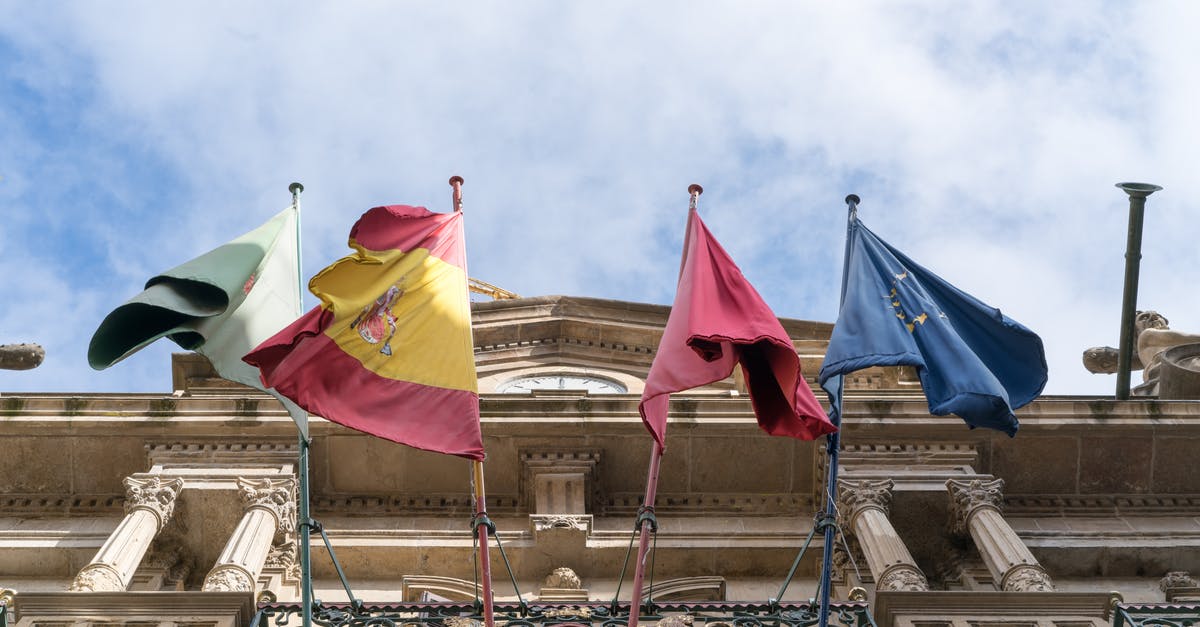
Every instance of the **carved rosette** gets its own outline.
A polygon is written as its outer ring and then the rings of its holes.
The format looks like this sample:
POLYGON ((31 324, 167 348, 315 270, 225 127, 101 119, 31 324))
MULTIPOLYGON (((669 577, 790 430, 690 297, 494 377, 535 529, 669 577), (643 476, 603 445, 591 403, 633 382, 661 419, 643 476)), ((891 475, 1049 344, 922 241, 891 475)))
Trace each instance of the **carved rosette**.
POLYGON ((155 476, 144 479, 125 477, 124 482, 126 489, 125 510, 127 514, 137 510, 144 510, 153 513, 157 520, 157 526, 160 530, 170 518, 173 513, 177 497, 184 484, 183 480, 179 478, 170 479, 155 476))
POLYGON ((294 479, 274 479, 270 478, 252 479, 239 477, 237 483, 242 501, 247 510, 256 508, 268 511, 275 517, 280 531, 289 534, 295 532, 297 511, 296 498, 296 483, 294 479))
POLYGON ((983 508, 990 508, 1000 512, 1002 503, 1002 491, 1005 483, 1001 478, 988 481, 982 480, 971 480, 967 481, 951 479, 945 482, 950 495, 951 527, 952 532, 961 534, 966 532, 968 523, 973 514, 983 508))
POLYGON ((242 568, 231 565, 226 565, 211 571, 205 579, 203 586, 203 591, 233 592, 246 591, 253 591, 253 584, 250 577, 242 568))
POLYGON ((876 585, 876 590, 881 591, 927 591, 929 587, 925 576, 917 568, 907 565, 898 565, 886 571, 879 579, 876 585))
POLYGON ((853 533, 852 525, 855 518, 863 511, 869 508, 878 509, 886 516, 889 512, 892 499, 892 489, 895 483, 889 479, 883 480, 864 480, 860 481, 844 480, 839 480, 838 501, 838 510, 839 524, 846 533, 853 533))
POLYGON ((90 564, 78 573, 69 590, 73 592, 119 592, 125 590, 125 586, 118 572, 110 566, 103 564, 90 564))
POLYGON ((1047 573, 1040 566, 1032 565, 1020 565, 1011 569, 1003 578, 1002 587, 1004 591, 1027 592, 1047 592, 1054 591, 1053 583, 1047 573))

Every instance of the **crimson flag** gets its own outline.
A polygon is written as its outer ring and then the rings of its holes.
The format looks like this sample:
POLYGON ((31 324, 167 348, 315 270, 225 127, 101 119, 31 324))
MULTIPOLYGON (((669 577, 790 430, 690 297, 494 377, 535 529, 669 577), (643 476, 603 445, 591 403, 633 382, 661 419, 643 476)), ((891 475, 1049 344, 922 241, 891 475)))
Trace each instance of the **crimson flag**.
POLYGON ((836 431, 801 374, 799 357, 779 320, 692 209, 689 214, 682 264, 675 299, 639 405, 643 422, 662 450, 669 407, 669 394, 713 383, 731 375, 735 365, 740 362, 759 426, 769 434, 811 440, 836 431))

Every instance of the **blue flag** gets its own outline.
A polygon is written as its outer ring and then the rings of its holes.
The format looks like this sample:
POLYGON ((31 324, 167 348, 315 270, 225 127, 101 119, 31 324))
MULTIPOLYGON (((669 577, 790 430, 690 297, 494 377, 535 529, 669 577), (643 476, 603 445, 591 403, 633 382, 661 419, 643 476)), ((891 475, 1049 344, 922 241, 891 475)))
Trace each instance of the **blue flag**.
POLYGON ((1037 398, 1047 382, 1047 366, 1041 338, 1027 328, 928 271, 879 238, 859 222, 852 211, 849 230, 848 255, 843 302, 818 379, 830 397, 832 422, 840 425, 840 390, 843 375, 871 366, 915 366, 932 414, 961 416, 969 426, 993 428, 1014 436, 1019 426, 1013 411, 1037 398))

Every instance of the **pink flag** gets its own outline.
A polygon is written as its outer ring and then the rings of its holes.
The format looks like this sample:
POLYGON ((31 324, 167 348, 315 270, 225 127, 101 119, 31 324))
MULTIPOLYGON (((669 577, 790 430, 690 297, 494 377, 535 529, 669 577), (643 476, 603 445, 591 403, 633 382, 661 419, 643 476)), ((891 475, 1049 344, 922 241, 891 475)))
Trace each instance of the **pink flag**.
POLYGON ((674 303, 656 355, 647 378, 639 409, 645 425, 662 450, 669 406, 669 394, 719 381, 731 375, 736 363, 741 363, 759 427, 771 434, 812 440, 836 430, 801 375, 799 357, 781 323, 692 209, 689 214, 681 271, 674 303))

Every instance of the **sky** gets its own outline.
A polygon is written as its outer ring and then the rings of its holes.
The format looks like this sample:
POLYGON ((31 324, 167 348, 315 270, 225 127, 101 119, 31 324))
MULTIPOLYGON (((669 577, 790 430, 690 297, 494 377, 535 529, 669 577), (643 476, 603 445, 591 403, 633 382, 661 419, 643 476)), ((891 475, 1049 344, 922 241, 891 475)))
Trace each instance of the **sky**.
POLYGON ((402 203, 450 211, 450 175, 463 175, 469 275, 525 296, 560 294, 669 304, 673 297, 691 182, 705 186, 699 212, 778 316, 831 322, 836 319, 848 193, 862 197, 858 215, 875 233, 928 268, 1042 335, 1050 368, 1048 394, 1111 395, 1116 377, 1088 373, 1080 363, 1084 348, 1118 344, 1128 213, 1128 198, 1113 184, 1133 180, 1165 187, 1147 202, 1138 305, 1163 312, 1175 329, 1200 332, 1197 248, 1200 141, 1199 4, 1188 2, 455 2, 0 2, 0 343, 36 342, 46 347, 46 363, 32 371, 0 371, 0 392, 169 392, 171 343, 164 339, 104 372, 87 367, 86 347, 104 315, 140 291, 146 279, 253 229, 289 203, 288 183, 302 181, 304 278, 345 254, 350 225, 371 206, 402 203))

